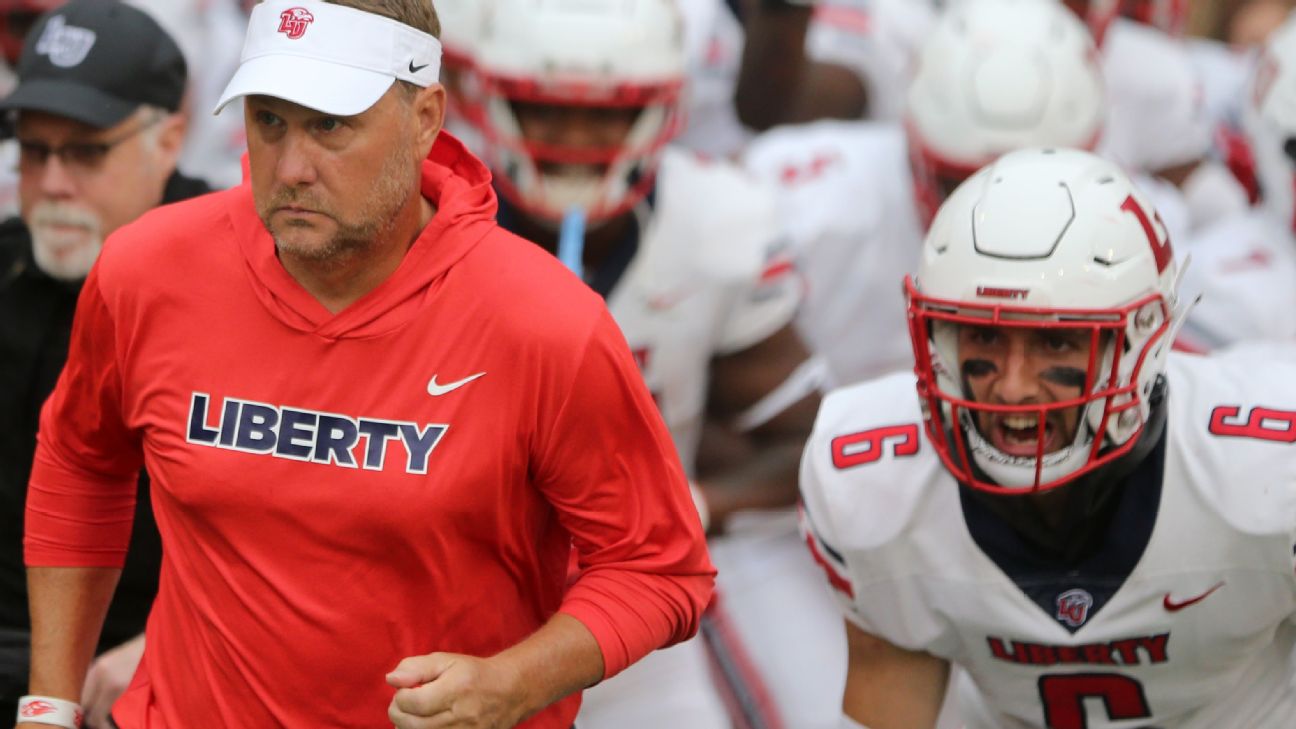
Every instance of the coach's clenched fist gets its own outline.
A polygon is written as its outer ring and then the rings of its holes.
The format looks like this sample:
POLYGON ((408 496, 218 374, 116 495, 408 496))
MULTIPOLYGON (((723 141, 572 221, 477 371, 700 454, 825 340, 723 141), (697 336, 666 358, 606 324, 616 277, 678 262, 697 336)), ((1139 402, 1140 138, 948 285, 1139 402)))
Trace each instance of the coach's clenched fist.
POLYGON ((387 683, 398 689, 387 712, 396 729, 508 729, 561 698, 591 685, 603 677, 604 665, 600 647, 591 632, 577 619, 559 612, 532 635, 493 657, 486 658, 443 652, 405 658, 386 677, 387 683))
POLYGON ((518 672, 505 660, 498 657, 487 659, 451 653, 433 653, 428 655, 406 658, 386 677, 387 682, 398 689, 388 709, 388 715, 398 729, 425 729, 457 727, 476 729, 507 729, 514 726, 528 713, 524 689, 518 672))

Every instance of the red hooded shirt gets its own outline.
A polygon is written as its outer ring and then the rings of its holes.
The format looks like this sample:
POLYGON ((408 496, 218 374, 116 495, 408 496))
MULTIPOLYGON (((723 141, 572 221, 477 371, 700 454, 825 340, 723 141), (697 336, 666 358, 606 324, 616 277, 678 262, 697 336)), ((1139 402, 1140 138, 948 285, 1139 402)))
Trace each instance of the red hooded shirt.
MULTIPOLYGON (((422 192, 438 210, 388 281, 333 316, 284 270, 254 207, 250 184, 151 212, 111 237, 80 298, 68 364, 44 411, 28 501, 25 556, 30 566, 121 566, 127 542, 137 469, 144 464, 153 478, 153 501, 165 555, 143 663, 113 714, 122 727, 383 727, 392 693, 383 676, 404 657, 442 651, 488 656, 522 640, 559 610, 580 619, 598 639, 609 677, 657 647, 693 634, 715 578, 678 458, 617 327, 599 298, 543 250, 498 228, 488 171, 455 140, 443 134, 422 169, 422 192), (582 571, 569 588, 564 577, 573 548, 582 571)), ((522 726, 568 729, 579 705, 574 695, 534 716, 522 726)))

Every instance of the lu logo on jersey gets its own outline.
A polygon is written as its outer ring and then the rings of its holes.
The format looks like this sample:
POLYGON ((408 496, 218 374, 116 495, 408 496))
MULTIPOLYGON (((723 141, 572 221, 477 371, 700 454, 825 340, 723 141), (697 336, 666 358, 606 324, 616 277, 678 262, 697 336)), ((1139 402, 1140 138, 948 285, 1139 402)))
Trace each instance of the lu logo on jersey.
POLYGON ((1083 589, 1075 588, 1062 593, 1056 599, 1057 610, 1055 618, 1073 628, 1078 628, 1084 625, 1094 604, 1094 598, 1089 592, 1083 589))

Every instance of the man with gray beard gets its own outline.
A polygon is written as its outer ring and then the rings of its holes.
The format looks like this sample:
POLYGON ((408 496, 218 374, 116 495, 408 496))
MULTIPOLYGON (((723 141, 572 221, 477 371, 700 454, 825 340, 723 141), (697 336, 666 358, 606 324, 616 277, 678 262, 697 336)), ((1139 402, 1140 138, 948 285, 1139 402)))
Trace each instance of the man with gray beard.
MULTIPOLYGON (((21 150, 18 167, 22 216, 0 223, 0 722, 9 721, 27 687, 30 625, 22 550, 23 514, 40 407, 50 393, 66 359, 75 306, 82 283, 97 258, 105 236, 152 208, 208 191, 205 184, 174 172, 185 126, 177 114, 186 83, 185 63, 174 41, 145 13, 120 3, 77 0, 43 16, 29 34, 17 68, 19 84, 1 103, 21 150)), ((107 708, 124 688, 141 656, 144 624, 156 590, 161 552, 151 512, 146 479, 141 477, 131 555, 106 623, 82 699, 90 726, 105 726, 107 708)))

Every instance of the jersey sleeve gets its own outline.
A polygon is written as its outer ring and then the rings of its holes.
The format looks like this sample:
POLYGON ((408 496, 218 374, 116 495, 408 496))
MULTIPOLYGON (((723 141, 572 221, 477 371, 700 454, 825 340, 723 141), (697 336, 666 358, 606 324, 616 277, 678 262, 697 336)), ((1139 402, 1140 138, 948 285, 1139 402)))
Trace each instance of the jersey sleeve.
POLYGON ((565 597, 560 610, 582 621, 596 637, 604 657, 606 679, 653 650, 686 639, 695 633, 701 613, 710 597, 716 573, 708 557, 699 519, 680 463, 668 433, 613 319, 603 311, 582 355, 567 395, 552 420, 542 425, 545 434, 538 447, 537 481, 572 537, 580 571, 565 597))
POLYGON ((30 566, 93 567, 121 567, 124 562, 133 521, 138 473, 143 464, 140 437, 124 423, 122 413, 122 382, 117 353, 116 330, 111 312, 102 295, 96 268, 85 282, 77 306, 67 362, 55 388, 42 410, 36 451, 29 486, 24 537, 25 561, 30 566))
POLYGON ((922 601, 895 579, 897 564, 902 572, 913 567, 908 551, 901 545, 927 502, 927 495, 947 486, 952 496, 955 486, 932 481, 934 472, 943 472, 936 455, 924 451, 919 430, 921 417, 911 372, 895 374, 835 390, 824 398, 802 458, 800 476, 802 537, 844 617, 869 634, 879 636, 896 645, 913 650, 929 644, 937 632, 925 617, 922 601))
POLYGON ((799 519, 802 538, 814 562, 820 569, 835 603, 844 617, 868 632, 875 633, 855 602, 859 587, 856 583, 832 521, 832 512, 826 491, 833 478, 829 448, 830 442, 817 432, 808 441, 802 458, 800 474, 801 507, 799 511, 799 519))

